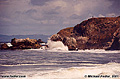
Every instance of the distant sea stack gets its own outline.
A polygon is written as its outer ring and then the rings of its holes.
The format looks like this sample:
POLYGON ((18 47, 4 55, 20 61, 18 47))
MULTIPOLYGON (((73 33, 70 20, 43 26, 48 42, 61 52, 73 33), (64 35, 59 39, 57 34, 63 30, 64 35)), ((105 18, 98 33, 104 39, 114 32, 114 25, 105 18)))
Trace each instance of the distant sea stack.
POLYGON ((120 16, 118 17, 103 17, 95 18, 91 18, 82 22, 81 23, 76 25, 77 26, 66 28, 61 30, 56 34, 52 35, 50 39, 53 41, 62 41, 64 45, 67 45, 70 51, 71 50, 75 50, 76 48, 81 49, 97 49, 114 50, 120 50, 120 16))
MULTIPOLYGON (((11 46, 9 47, 7 43, 2 44, 0 48, 2 50, 6 50, 11 49, 9 50, 22 49, 40 49, 38 48, 42 47, 41 43, 45 43, 40 39, 36 40, 37 39, 32 39, 28 38, 24 39, 17 39, 15 38, 11 40, 11 46)), ((46 45, 46 47, 47 47, 47 46, 46 45)))

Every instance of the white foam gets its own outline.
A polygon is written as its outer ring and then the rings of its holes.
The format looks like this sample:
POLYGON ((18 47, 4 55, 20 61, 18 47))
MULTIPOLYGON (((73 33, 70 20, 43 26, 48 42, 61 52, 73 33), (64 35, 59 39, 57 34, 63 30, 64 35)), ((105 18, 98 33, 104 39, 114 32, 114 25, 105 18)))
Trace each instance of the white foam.
POLYGON ((9 46, 8 47, 14 46, 10 43, 5 43, 9 46))
POLYGON ((96 53, 120 53, 120 50, 116 50, 110 51, 112 50, 107 50, 107 51, 103 49, 89 49, 91 50, 85 49, 87 50, 83 50, 73 51, 76 52, 83 52, 96 53))
MULTIPOLYGON (((96 78, 93 78, 84 77, 85 75, 89 76, 87 75, 104 75, 102 76, 106 75, 110 75, 110 77, 112 77, 112 75, 119 75, 120 76, 120 64, 116 63, 107 63, 109 64, 99 65, 101 66, 89 67, 73 67, 64 69, 60 69, 55 71, 41 72, 43 73, 38 72, 40 73, 34 75, 31 77, 28 76, 29 79, 96 79, 96 78)), ((97 79, 104 79, 103 77, 101 78, 97 78, 97 79)), ((120 77, 117 77, 114 79, 119 79, 120 77)), ((111 79, 111 78, 104 78, 106 79, 111 79)))
POLYGON ((39 51, 43 50, 42 51, 46 50, 45 51, 47 50, 49 53, 49 51, 52 52, 73 52, 86 53, 84 52, 89 53, 120 53, 120 50, 116 50, 110 51, 112 50, 107 50, 107 51, 103 49, 89 49, 91 50, 88 49, 84 50, 72 51, 68 51, 68 47, 64 45, 61 41, 51 41, 50 38, 47 42, 48 48, 45 48, 44 46, 39 49, 28 49, 25 51, 30 50, 39 51), (41 50, 41 48, 42 48, 42 49, 41 50))
POLYGON ((110 51, 112 50, 107 50, 107 51, 103 49, 93 49, 87 50, 89 49, 84 50, 72 51, 68 51, 68 47, 63 48, 65 47, 54 47, 52 48, 53 47, 46 49, 48 50, 40 49, 32 49, 22 50, 25 51, 30 51, 28 50, 35 51, 41 51, 45 52, 43 51, 52 52, 64 52, 68 53, 71 52, 84 53, 120 53, 120 50, 116 50, 110 51))
MULTIPOLYGON (((30 71, 22 71, 19 69, 15 71, 16 70, 10 71, 6 71, 4 75, 6 74, 7 75, 11 74, 26 75, 26 78, 24 79, 120 79, 120 68, 120 64, 118 63, 110 62, 112 63, 104 64, 97 65, 90 67, 84 67, 86 66, 82 67, 78 67, 62 68, 57 70, 53 70, 43 71, 37 70, 37 71, 34 69, 29 72, 30 71), (84 76, 87 75, 85 76, 92 75, 98 75, 96 76, 100 75, 104 75, 102 76, 106 75, 110 75, 110 77, 112 77, 112 75, 118 75, 119 77, 113 78, 102 78, 104 77, 98 78, 89 78, 84 76)), ((38 68, 36 69, 40 69, 42 68, 38 68)), ((16 79, 18 78, 13 78, 16 79)), ((48 67, 47 69, 49 69, 48 67)))
POLYGON ((48 49, 51 50, 55 51, 56 50, 61 50, 59 51, 63 50, 68 51, 68 47, 64 45, 61 41, 54 41, 48 40, 47 45, 48 45, 48 49))

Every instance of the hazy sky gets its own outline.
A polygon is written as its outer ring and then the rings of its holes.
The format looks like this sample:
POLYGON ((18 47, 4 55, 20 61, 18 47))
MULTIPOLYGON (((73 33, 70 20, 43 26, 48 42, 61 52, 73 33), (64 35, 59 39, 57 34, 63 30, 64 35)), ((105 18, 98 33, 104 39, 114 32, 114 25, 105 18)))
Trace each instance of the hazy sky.
POLYGON ((109 16, 119 16, 120 14, 120 0, 0 0, 0 34, 12 35, 16 35, 21 34, 21 35, 32 34, 44 34, 49 35, 57 33, 60 30, 64 28, 74 26, 82 21, 91 17, 92 16, 98 17, 109 16))

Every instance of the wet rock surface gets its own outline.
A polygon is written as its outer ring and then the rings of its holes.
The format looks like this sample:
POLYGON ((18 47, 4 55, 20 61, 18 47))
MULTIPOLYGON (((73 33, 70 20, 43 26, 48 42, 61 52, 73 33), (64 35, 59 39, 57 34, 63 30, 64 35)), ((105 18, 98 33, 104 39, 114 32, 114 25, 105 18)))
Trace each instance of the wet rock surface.
POLYGON ((1 47, 2 50, 11 49, 11 50, 20 49, 38 49, 43 46, 39 44, 41 43, 45 43, 40 39, 36 40, 37 39, 28 39, 30 38, 22 39, 17 39, 15 38, 11 40, 11 43, 13 45, 9 47, 6 43, 2 44, 1 47))
POLYGON ((1 45, 0 49, 3 49, 1 50, 5 49, 9 49, 9 46, 5 43, 1 45))
POLYGON ((91 18, 82 22, 81 23, 76 25, 77 26, 66 28, 61 30, 56 34, 52 36, 51 35, 51 40, 56 41, 61 41, 66 45, 68 46, 69 50, 75 50, 76 48, 81 49, 98 49, 115 50, 120 50, 120 17, 101 17, 103 18, 99 17, 101 18, 91 18))

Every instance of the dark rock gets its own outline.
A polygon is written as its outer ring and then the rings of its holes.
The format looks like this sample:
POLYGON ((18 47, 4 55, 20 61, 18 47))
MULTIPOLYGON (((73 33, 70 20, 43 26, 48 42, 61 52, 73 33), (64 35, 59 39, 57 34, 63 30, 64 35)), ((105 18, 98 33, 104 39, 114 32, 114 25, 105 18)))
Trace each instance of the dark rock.
POLYGON ((5 43, 1 45, 1 50, 4 50, 9 49, 9 46, 5 43))
MULTIPOLYGON (((41 46, 37 40, 35 39, 28 39, 30 38, 22 39, 17 39, 15 38, 11 40, 11 44, 14 45, 10 48, 13 49, 37 49, 41 47, 41 46)), ((39 39, 39 41, 40 41, 40 40, 39 39)), ((42 40, 41 41, 42 43, 42 40)))
POLYGON ((69 37, 71 38, 67 37, 63 39, 63 43, 68 46, 69 50, 75 50, 77 47, 77 42, 75 38, 71 37, 69 37))
POLYGON ((63 39, 59 34, 55 34, 53 35, 52 35, 50 39, 54 41, 62 41, 63 39))
POLYGON ((120 29, 119 27, 113 35, 113 39, 111 40, 114 42, 112 42, 110 47, 105 50, 120 50, 120 29))
POLYGON ((105 49, 116 50, 120 50, 120 17, 105 17, 101 18, 93 18, 86 20, 79 24, 78 24, 74 27, 72 27, 60 30, 56 35, 51 36, 51 40, 54 41, 61 41, 66 45, 68 46, 69 50, 73 49, 74 50, 75 48, 82 49, 105 49), (77 41, 75 43, 75 41, 73 42, 71 38, 73 38, 77 41))
POLYGON ((45 43, 40 39, 38 39, 37 42, 40 43, 45 43))

